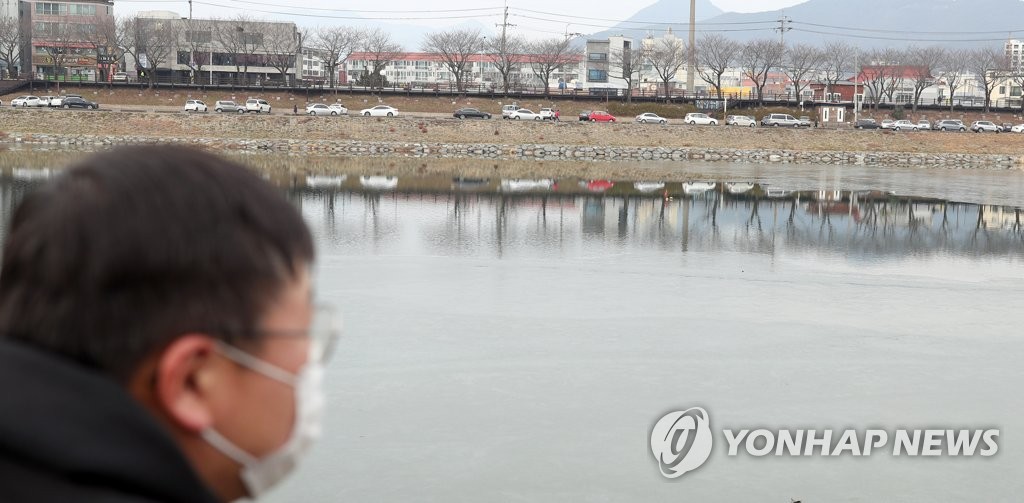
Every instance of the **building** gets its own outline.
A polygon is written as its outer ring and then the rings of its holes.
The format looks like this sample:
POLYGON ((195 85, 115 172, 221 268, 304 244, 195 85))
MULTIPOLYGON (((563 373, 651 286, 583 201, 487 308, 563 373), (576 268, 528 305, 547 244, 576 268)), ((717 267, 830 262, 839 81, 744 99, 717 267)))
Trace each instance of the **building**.
POLYGON ((309 48, 302 48, 302 59, 301 76, 303 81, 315 83, 327 82, 329 79, 328 71, 325 65, 324 57, 319 51, 309 48))
POLYGON ((21 45, 22 67, 38 78, 67 81, 92 81, 106 79, 116 70, 117 52, 116 48, 104 43, 104 34, 111 31, 114 23, 112 0, 43 1, 35 0, 24 0, 19 2, 18 11, 23 32, 31 35, 24 38, 21 45))
POLYGON ((137 62, 131 54, 124 55, 128 72, 142 73, 152 70, 159 82, 265 85, 289 85, 295 82, 297 65, 301 58, 301 34, 293 22, 240 21, 229 19, 192 19, 182 18, 172 11, 139 12, 138 21, 146 27, 139 29, 144 33, 156 33, 160 36, 145 36, 152 46, 139 48, 137 62))
MULTIPOLYGON (((455 89, 455 78, 439 55, 433 53, 411 52, 401 54, 384 66, 382 73, 389 86, 446 90, 455 89)), ((479 89, 501 89, 503 84, 502 78, 490 56, 482 54, 474 54, 469 57, 469 65, 464 78, 467 87, 479 89)), ((360 52, 352 54, 340 68, 338 82, 342 84, 355 85, 373 69, 373 54, 360 52)), ((535 88, 543 85, 541 80, 533 73, 530 63, 536 57, 531 55, 520 55, 516 67, 510 74, 511 89, 526 88, 535 88)), ((548 84, 555 89, 559 82, 568 83, 578 82, 584 67, 582 56, 570 58, 574 63, 553 72, 548 84)))
MULTIPOLYGON (((19 0, 0 0, 0 20, 6 21, 8 20, 17 23, 19 16, 19 0)), ((6 61, 0 61, 0 78, 12 78, 21 73, 19 67, 24 65, 18 65, 14 68, 8 69, 6 61)), ((20 59, 20 50, 14 54, 15 60, 20 59)))
MULTIPOLYGON (((639 65, 643 63, 630 61, 635 42, 619 35, 603 40, 587 40, 586 45, 586 63, 584 86, 588 89, 594 91, 603 89, 616 91, 626 89, 627 85, 623 67, 629 68, 634 64, 639 65)), ((634 80, 634 87, 638 83, 634 80)))

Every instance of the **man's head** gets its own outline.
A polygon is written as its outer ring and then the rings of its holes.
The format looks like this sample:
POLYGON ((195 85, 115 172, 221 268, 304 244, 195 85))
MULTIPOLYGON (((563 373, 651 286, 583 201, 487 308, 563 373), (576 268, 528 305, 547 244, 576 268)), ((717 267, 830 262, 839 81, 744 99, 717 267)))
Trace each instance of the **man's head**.
POLYGON ((202 151, 170 146, 125 148, 89 157, 27 197, 14 214, 4 247, 0 277, 0 334, 76 361, 121 383, 168 428, 198 472, 222 499, 234 499, 246 493, 238 473, 244 461, 208 441, 211 431, 253 460, 277 451, 297 429, 297 378, 308 365, 313 310, 309 270, 314 254, 311 236, 297 210, 275 189, 242 166, 202 151), (285 377, 269 378, 265 368, 276 368, 285 377))

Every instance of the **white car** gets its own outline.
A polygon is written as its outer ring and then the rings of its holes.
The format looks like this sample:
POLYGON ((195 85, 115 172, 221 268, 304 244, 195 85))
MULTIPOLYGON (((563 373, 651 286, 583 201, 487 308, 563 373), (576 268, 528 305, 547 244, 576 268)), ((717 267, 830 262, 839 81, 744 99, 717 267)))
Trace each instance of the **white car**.
POLYGON ((339 114, 326 105, 321 103, 314 103, 306 106, 305 111, 308 115, 317 116, 335 116, 339 114))
POLYGON ((272 109, 270 104, 266 100, 260 99, 247 99, 245 106, 245 111, 248 113, 265 113, 270 114, 272 109))
POLYGON ((886 119, 881 122, 880 127, 882 129, 893 129, 896 121, 891 119, 886 119))
POLYGON ((643 113, 635 117, 636 122, 644 124, 649 123, 667 124, 668 120, 654 113, 643 113))
POLYGON ((756 127, 756 121, 752 118, 748 116, 742 115, 731 115, 726 118, 726 125, 732 125, 746 127, 756 127))
POLYGON ((556 118, 555 110, 551 108, 541 108, 539 114, 542 120, 555 120, 556 118))
POLYGON ((360 185, 364 188, 372 190, 395 190, 398 185, 398 178, 394 176, 361 176, 359 179, 360 185))
POLYGON ((371 117, 391 117, 398 116, 399 112, 396 108, 386 105, 378 105, 368 109, 364 109, 360 111, 360 115, 371 117))
POLYGON ((127 73, 125 72, 115 72, 112 77, 112 81, 117 82, 129 82, 129 77, 127 73))
POLYGON ((12 100, 11 101, 11 107, 40 107, 45 106, 40 98, 37 96, 27 95, 29 96, 21 96, 12 100))
POLYGON ((1011 127, 1011 132, 1016 133, 1024 133, 1024 124, 1019 124, 1011 127))
POLYGON ((200 100, 187 100, 184 106, 184 112, 208 112, 208 107, 204 102, 200 100))
POLYGON ((916 131, 918 130, 918 126, 910 120, 898 120, 892 125, 892 129, 895 131, 907 130, 916 131))
POLYGON ((339 103, 335 103, 328 106, 328 108, 337 113, 337 115, 348 115, 348 109, 344 105, 339 103))
POLYGON ((990 121, 975 121, 970 127, 969 129, 974 132, 978 133, 985 132, 991 132, 1000 133, 1001 128, 992 122, 990 121))
POLYGON ((539 114, 535 113, 528 109, 520 108, 509 114, 509 118, 515 120, 542 120, 542 118, 539 114))
POLYGON ((64 96, 53 96, 49 98, 48 105, 50 107, 61 107, 63 103, 64 96))
POLYGON ((704 113, 689 113, 684 117, 684 122, 691 125, 718 125, 718 121, 704 113))
POLYGON ((681 184, 685 195, 696 195, 715 189, 717 185, 715 182, 685 182, 681 184))
POLYGON ((57 97, 55 96, 43 96, 41 97, 40 98, 41 106, 54 106, 51 101, 57 99, 57 97))

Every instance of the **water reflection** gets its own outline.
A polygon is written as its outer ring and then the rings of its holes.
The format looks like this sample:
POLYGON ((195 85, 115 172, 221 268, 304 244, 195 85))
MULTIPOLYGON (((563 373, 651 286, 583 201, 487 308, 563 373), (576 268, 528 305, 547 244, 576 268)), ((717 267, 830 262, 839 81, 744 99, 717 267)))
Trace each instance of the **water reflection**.
MULTIPOLYGON (((636 189, 635 184, 609 184, 604 195, 589 194, 591 180, 574 183, 520 179, 499 181, 500 193, 463 192, 462 180, 450 181, 454 191, 375 193, 325 187, 292 189, 292 197, 297 200, 330 249, 361 252, 363 247, 389 247, 397 252, 494 255, 559 253, 574 250, 593 240, 605 241, 620 249, 649 248, 690 252, 800 253, 810 251, 851 256, 878 257, 942 253, 969 255, 1024 256, 1024 227, 1020 209, 895 196, 882 192, 774 190, 749 183, 706 183, 686 194, 686 184, 665 184, 658 196, 608 195, 616 188, 636 189), (536 193, 548 187, 555 192, 536 193), (564 194, 568 190, 586 194, 564 194)), ((473 180, 472 191, 494 183, 487 180, 473 180)), ((414 184, 403 179, 403 188, 414 184)))

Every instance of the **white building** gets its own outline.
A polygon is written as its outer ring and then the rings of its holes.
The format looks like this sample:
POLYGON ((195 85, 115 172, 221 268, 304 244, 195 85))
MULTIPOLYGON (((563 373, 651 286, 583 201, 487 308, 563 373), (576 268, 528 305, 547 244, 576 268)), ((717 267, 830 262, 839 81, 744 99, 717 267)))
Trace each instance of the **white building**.
MULTIPOLYGON (((431 53, 403 53, 385 66, 382 72, 389 85, 429 88, 444 90, 455 89, 455 79, 439 55, 431 53)), ((501 75, 489 56, 480 54, 470 56, 464 79, 468 88, 501 89, 503 84, 501 75)), ((355 84, 372 69, 372 55, 367 53, 353 53, 341 68, 338 83, 343 84, 355 84)), ((531 55, 522 55, 519 63, 510 76, 511 88, 543 86, 542 82, 534 73, 529 62, 531 55)), ((577 81, 583 72, 583 57, 573 58, 574 63, 556 71, 551 75, 549 86, 556 90, 560 81, 568 83, 577 81)))

